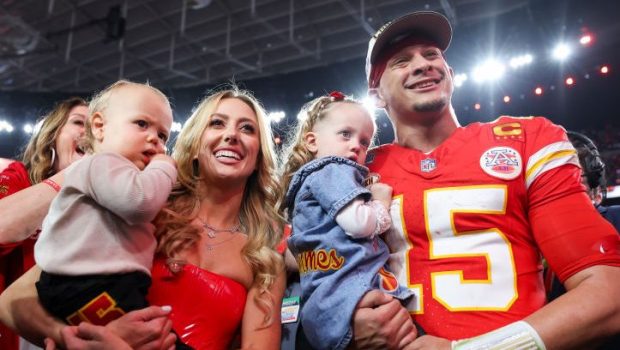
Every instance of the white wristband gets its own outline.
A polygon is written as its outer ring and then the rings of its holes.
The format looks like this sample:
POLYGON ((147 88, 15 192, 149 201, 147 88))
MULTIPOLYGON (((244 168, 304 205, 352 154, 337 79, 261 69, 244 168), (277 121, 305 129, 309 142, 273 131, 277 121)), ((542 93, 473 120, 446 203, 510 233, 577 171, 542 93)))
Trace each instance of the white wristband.
POLYGON ((542 340, 535 330, 526 321, 519 321, 488 333, 472 338, 452 342, 452 350, 547 350, 542 340))

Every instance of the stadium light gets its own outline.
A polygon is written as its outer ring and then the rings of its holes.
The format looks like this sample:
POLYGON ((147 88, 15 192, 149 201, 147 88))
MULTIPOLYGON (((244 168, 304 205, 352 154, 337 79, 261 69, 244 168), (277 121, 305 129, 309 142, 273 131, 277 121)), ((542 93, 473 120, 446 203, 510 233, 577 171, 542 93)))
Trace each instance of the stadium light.
POLYGON ((285 112, 283 111, 276 111, 274 112, 270 112, 268 115, 269 120, 273 123, 279 123, 285 116, 285 112))
POLYGON ((374 98, 369 96, 365 96, 361 101, 363 106, 369 113, 373 118, 375 118, 376 106, 374 98))
POLYGON ((298 111, 297 117, 296 115, 297 120, 302 121, 307 117, 307 115, 306 111, 302 110, 299 113, 298 111))
POLYGON ((572 51, 571 47, 567 44, 563 43, 559 43, 561 44, 556 45, 552 52, 552 57, 557 60, 562 61, 566 60, 570 55, 571 55, 572 51))
POLYGON ((182 126, 184 126, 179 122, 173 122, 171 128, 171 132, 180 132, 182 130, 182 126))
POLYGON ((520 56, 513 57, 509 62, 510 67, 514 69, 518 68, 525 65, 530 64, 533 62, 533 55, 532 55, 528 53, 520 56))
POLYGON ((14 129, 14 127, 8 122, 4 120, 0 120, 0 132, 4 131, 10 133, 12 133, 14 129))
POLYGON ((26 123, 23 127, 24 132, 27 134, 32 134, 34 130, 34 126, 32 124, 28 123, 26 123))
POLYGON ((588 34, 585 34, 581 36, 579 40, 579 43, 584 46, 588 46, 592 43, 593 39, 592 35, 588 34))
POLYGON ((467 81, 468 77, 465 73, 459 73, 454 76, 454 85, 455 87, 459 87, 462 86, 465 81, 467 81))
POLYGON ((500 79, 504 75, 505 71, 505 66, 496 60, 490 59, 478 66, 473 70, 471 75, 473 80, 478 83, 489 81, 495 81, 500 79))

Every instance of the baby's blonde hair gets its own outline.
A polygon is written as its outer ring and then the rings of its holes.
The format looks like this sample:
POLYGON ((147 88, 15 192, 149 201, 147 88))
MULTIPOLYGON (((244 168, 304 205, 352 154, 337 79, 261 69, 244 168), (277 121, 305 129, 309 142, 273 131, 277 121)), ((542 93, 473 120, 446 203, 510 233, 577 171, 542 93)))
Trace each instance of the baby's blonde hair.
POLYGON ((152 86, 148 83, 138 83, 122 79, 108 86, 93 96, 90 101, 88 106, 89 110, 89 116, 86 121, 85 132, 85 136, 81 146, 84 151, 88 153, 92 153, 94 149, 94 135, 92 132, 92 118, 96 112, 104 112, 110 103, 110 98, 113 92, 121 88, 131 86, 147 87, 160 96, 169 107, 170 103, 166 95, 158 89, 152 86))

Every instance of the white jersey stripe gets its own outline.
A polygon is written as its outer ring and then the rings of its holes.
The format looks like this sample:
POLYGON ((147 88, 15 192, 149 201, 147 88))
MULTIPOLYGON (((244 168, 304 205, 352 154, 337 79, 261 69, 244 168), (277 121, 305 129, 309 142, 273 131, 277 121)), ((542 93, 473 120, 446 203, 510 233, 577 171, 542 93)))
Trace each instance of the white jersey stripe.
POLYGON ((529 190, 530 185, 542 174, 547 171, 566 164, 573 164, 580 167, 576 150, 569 141, 561 141, 559 142, 553 143, 541 149, 530 157, 527 164, 526 173, 526 186, 529 190))

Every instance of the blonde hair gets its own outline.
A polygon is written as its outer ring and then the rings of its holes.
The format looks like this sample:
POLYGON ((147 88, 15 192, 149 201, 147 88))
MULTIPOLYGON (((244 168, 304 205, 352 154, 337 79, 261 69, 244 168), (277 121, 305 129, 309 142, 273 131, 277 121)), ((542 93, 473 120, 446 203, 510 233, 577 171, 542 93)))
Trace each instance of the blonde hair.
POLYGON ((259 290, 255 300, 259 306, 265 313, 264 323, 268 325, 272 322, 271 315, 274 306, 274 302, 269 289, 273 284, 278 274, 283 268, 282 257, 276 252, 275 248, 282 238, 283 221, 275 210, 277 183, 275 171, 275 155, 270 126, 263 108, 249 91, 242 90, 233 85, 229 88, 212 93, 200 102, 178 135, 172 156, 177 162, 178 173, 177 182, 169 198, 168 203, 155 220, 158 252, 169 258, 198 241, 201 228, 190 223, 197 217, 200 204, 199 184, 202 180, 198 168, 198 162, 195 158, 200 149, 202 135, 220 102, 225 99, 235 98, 247 104, 256 114, 259 133, 260 149, 257 161, 257 170, 249 177, 244 192, 239 215, 239 220, 247 235, 247 242, 241 253, 252 269, 254 284, 259 290))
MULTIPOLYGON (((333 93, 329 95, 319 97, 305 104, 300 111, 301 117, 296 127, 282 151, 281 158, 284 162, 281 169, 281 174, 280 185, 278 195, 277 212, 283 217, 287 218, 287 212, 286 194, 291 181, 295 173, 305 164, 314 159, 314 155, 307 148, 305 142, 305 135, 313 130, 316 124, 325 119, 331 109, 339 103, 348 103, 362 105, 360 102, 339 93, 333 93)), ((374 126, 374 119, 372 118, 374 126)))
POLYGON ((148 83, 138 83, 121 79, 103 89, 92 97, 88 105, 89 111, 89 116, 87 119, 85 129, 85 136, 81 146, 86 153, 93 153, 94 137, 92 130, 92 118, 96 112, 102 113, 109 105, 111 96, 113 92, 123 87, 134 86, 147 87, 157 94, 170 106, 170 103, 166 95, 158 89, 152 86, 148 83))
POLYGON ((71 97, 56 104, 52 110, 39 121, 41 125, 39 129, 30 139, 22 155, 22 160, 29 174, 29 178, 32 184, 36 184, 49 177, 55 174, 52 156, 52 149, 55 149, 55 143, 61 129, 67 122, 69 118, 70 112, 75 106, 87 106, 87 102, 82 97, 71 97))

